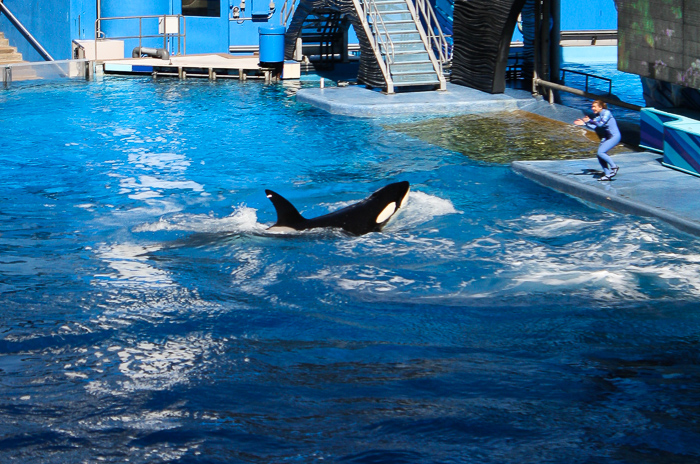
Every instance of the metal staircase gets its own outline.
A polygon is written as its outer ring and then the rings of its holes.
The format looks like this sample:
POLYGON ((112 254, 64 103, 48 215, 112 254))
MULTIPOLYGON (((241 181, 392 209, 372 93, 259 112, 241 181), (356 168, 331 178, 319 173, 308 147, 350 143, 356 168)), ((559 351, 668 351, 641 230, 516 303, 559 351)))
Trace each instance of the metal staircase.
POLYGON ((394 93, 396 88, 421 87, 430 87, 445 91, 446 83, 442 67, 449 59, 448 47, 433 11, 428 3, 419 1, 415 4, 410 0, 353 0, 366 34, 369 39, 385 80, 387 93, 394 93), (425 30, 424 25, 428 26, 429 34, 425 30))
POLYGON ((301 27, 300 37, 302 37, 306 55, 318 55, 315 67, 317 69, 331 68, 335 61, 335 55, 341 55, 344 50, 344 33, 348 29, 343 16, 339 11, 332 9, 323 9, 319 10, 314 10, 313 14, 306 17, 301 27))
POLYGON ((347 42, 347 26, 352 25, 360 43, 360 60, 358 81, 372 87, 382 87, 388 93, 394 93, 398 87, 407 90, 446 89, 446 80, 442 69, 450 67, 452 55, 452 44, 443 33, 439 20, 429 0, 285 0, 280 19, 287 28, 285 36, 285 57, 301 60, 302 53, 308 56, 317 54, 311 50, 318 50, 319 58, 333 60, 339 55, 342 62, 348 57, 343 45, 347 42))

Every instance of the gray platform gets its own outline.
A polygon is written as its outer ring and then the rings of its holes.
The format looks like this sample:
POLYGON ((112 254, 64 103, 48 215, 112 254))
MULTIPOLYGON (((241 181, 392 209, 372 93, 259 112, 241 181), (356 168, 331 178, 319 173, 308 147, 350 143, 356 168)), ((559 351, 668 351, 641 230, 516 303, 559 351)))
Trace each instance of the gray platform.
POLYGON ((656 217, 686 232, 700 236, 700 210, 698 201, 700 190, 700 178, 665 167, 661 165, 662 155, 648 152, 617 154, 613 158, 620 167, 618 175, 610 182, 597 182, 598 175, 592 172, 601 170, 596 158, 588 159, 548 161, 519 161, 512 163, 512 170, 543 185, 621 213, 656 217))
POLYGON ((297 101, 307 103, 333 114, 361 117, 432 114, 437 115, 507 111, 516 110, 535 101, 529 93, 521 91, 510 91, 504 94, 493 95, 463 86, 448 84, 446 91, 407 92, 388 95, 377 90, 370 90, 360 85, 353 85, 345 87, 308 88, 299 90, 296 95, 297 101))

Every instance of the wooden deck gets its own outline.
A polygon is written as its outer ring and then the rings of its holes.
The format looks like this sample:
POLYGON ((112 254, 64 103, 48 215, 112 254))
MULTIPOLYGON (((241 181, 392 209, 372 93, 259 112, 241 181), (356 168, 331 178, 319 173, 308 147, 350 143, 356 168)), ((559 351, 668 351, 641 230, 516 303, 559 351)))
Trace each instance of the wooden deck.
POLYGON ((205 77, 210 79, 225 78, 237 78, 241 80, 249 78, 256 78, 268 80, 280 79, 300 79, 300 64, 295 61, 284 61, 281 75, 277 77, 278 71, 273 68, 261 67, 258 55, 238 56, 223 54, 203 54, 201 55, 193 55, 171 56, 169 60, 164 60, 157 58, 134 58, 104 61, 102 64, 105 74, 149 74, 155 77, 162 76, 176 76, 182 79, 193 77, 205 77))

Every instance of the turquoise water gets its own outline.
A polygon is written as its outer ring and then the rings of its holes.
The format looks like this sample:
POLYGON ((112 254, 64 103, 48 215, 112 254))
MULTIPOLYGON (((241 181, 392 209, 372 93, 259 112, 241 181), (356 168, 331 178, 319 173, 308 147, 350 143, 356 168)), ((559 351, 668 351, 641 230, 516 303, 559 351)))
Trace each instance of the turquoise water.
POLYGON ((700 456, 699 410, 700 246, 695 239, 655 220, 612 213, 551 191, 514 174, 507 165, 481 162, 386 129, 387 120, 339 118, 294 101, 295 87, 254 82, 107 78, 100 81, 61 85, 13 87, 0 93, 0 452, 3 462, 267 463, 302 462, 399 463, 623 463, 696 462, 700 456), (265 232, 276 216, 263 191, 267 187, 284 195, 310 217, 359 200, 385 184, 400 180, 412 182, 410 201, 383 231, 355 238, 329 229, 281 236, 265 232))

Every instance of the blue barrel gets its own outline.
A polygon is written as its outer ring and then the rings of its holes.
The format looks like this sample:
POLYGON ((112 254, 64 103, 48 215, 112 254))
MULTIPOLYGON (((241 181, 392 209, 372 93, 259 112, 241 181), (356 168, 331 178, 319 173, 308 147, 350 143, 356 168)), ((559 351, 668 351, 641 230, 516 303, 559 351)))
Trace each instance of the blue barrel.
POLYGON ((273 26, 269 27, 259 27, 259 54, 261 63, 280 63, 284 61, 285 30, 286 30, 284 26, 273 26))

